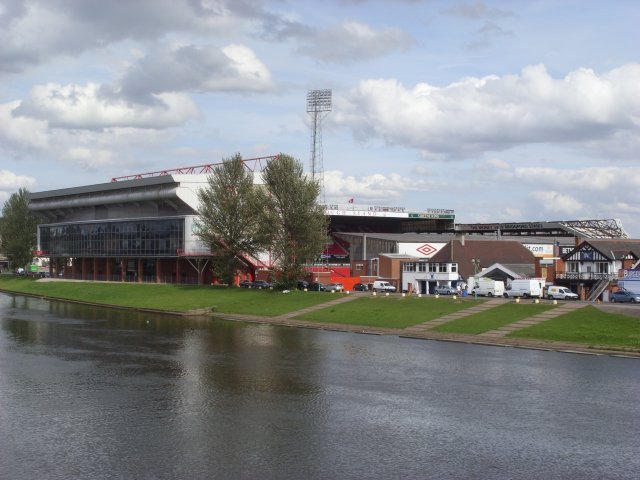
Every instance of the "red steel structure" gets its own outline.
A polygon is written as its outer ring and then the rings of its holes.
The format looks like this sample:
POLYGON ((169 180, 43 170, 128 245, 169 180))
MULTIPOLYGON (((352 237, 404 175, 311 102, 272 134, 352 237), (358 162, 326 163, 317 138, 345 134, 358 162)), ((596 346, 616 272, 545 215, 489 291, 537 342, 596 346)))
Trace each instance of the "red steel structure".
MULTIPOLYGON (((163 170, 111 178, 111 182, 116 182, 120 181, 131 180, 168 175, 181 174, 208 174, 212 172, 224 162, 217 163, 163 170)), ((243 163, 246 169, 252 172, 265 170, 264 169, 269 161, 280 159, 280 154, 276 155, 246 159, 243 159, 243 163)))

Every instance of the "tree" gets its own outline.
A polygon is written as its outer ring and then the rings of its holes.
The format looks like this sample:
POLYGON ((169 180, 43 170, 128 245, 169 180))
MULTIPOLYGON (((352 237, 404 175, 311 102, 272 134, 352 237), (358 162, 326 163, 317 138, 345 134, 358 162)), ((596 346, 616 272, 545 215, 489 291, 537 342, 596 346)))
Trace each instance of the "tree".
POLYGON ((229 285, 233 285, 235 273, 239 263, 239 257, 243 254, 254 256, 260 251, 265 249, 268 242, 268 231, 262 220, 261 210, 265 207, 264 195, 254 186, 252 173, 246 169, 240 155, 236 153, 234 157, 225 160, 208 178, 208 186, 198 192, 199 204, 198 237, 210 246, 212 253, 216 254, 217 259, 214 263, 214 272, 229 285))
POLYGON ((265 221, 271 227, 272 255, 281 272, 280 282, 286 287, 293 287, 304 273, 303 266, 317 259, 326 245, 327 235, 327 224, 323 209, 317 202, 320 191, 319 183, 309 179, 304 175, 302 164, 291 156, 281 155, 279 159, 269 163, 263 172, 263 179, 267 187, 268 194, 268 208, 264 211, 265 221))
POLYGON ((12 194, 4 204, 2 211, 2 219, 0 223, 0 249, 8 258, 10 268, 24 267, 32 261, 33 253, 37 245, 37 227, 39 220, 37 216, 28 210, 28 191, 22 187, 18 192, 12 194))

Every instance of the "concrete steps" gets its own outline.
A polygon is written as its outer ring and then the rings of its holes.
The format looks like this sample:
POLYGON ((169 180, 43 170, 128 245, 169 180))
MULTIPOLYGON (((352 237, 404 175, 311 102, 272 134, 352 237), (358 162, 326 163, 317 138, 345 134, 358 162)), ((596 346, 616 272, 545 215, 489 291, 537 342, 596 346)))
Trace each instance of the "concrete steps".
MULTIPOLYGON (((359 297, 359 295, 348 294, 339 294, 340 296, 333 300, 323 303, 304 308, 296 311, 287 313, 274 318, 280 320, 291 319, 298 316, 303 315, 307 313, 319 310, 333 306, 338 304, 345 303, 359 297)), ((331 294, 327 292, 327 296, 330 296, 331 294)))
POLYGON ((492 299, 487 301, 460 311, 456 312, 404 329, 403 332, 410 334, 419 334, 432 329, 444 323, 488 310, 505 303, 500 299, 492 299))
POLYGON ((544 312, 501 327, 478 335, 480 337, 497 338, 504 337, 508 334, 514 331, 534 325, 584 307, 586 305, 579 303, 572 302, 562 304, 555 308, 544 312))

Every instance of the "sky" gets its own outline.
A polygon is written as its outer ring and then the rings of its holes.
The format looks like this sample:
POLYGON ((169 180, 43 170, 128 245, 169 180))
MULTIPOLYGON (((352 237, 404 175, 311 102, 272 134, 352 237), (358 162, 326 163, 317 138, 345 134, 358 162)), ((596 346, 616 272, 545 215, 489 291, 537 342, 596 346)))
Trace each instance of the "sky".
POLYGON ((325 202, 404 207, 410 210, 453 209, 459 223, 540 221, 618 218, 632 238, 640 238, 640 4, 635 0, 535 0, 527 1, 383 0, 0 0, 0 203, 22 187, 34 192, 109 182, 112 177, 214 163, 238 154, 247 159, 284 153, 296 157, 310 171, 312 116, 305 110, 308 90, 332 89, 332 110, 320 117, 322 149, 317 153, 324 169, 325 202))

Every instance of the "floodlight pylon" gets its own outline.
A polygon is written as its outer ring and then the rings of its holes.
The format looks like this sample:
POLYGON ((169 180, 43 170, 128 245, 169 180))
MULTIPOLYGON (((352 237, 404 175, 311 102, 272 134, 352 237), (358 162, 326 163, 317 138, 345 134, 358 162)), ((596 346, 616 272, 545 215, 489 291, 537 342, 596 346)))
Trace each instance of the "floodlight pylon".
POLYGON ((322 90, 309 90, 307 93, 307 112, 312 116, 311 135, 311 142, 310 167, 312 179, 319 182, 320 188, 321 201, 324 202, 324 175, 322 145, 322 117, 332 110, 332 89, 324 89, 322 90))

